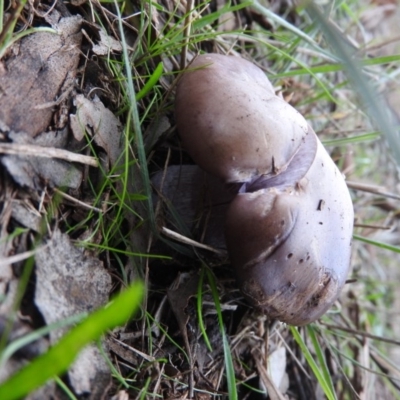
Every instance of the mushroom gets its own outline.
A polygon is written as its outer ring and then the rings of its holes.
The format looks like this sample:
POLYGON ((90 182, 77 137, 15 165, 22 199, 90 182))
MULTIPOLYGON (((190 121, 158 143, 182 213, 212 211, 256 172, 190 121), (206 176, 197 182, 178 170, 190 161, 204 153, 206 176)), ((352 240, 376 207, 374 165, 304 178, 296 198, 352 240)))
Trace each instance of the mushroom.
POLYGON ((184 73, 177 87, 175 103, 175 113, 178 130, 184 147, 200 167, 227 182, 244 182, 261 175, 276 172, 286 168, 287 164, 307 133, 308 129, 307 123, 301 115, 282 99, 275 95, 272 85, 260 69, 248 61, 238 58, 214 54, 197 57, 191 65, 189 72, 184 73))
POLYGON ((177 87, 175 110, 177 126, 184 147, 200 167, 227 183, 236 183, 239 190, 228 209, 225 222, 225 234, 228 251, 241 291, 253 305, 271 317, 293 325, 303 325, 315 320, 325 313, 338 297, 347 277, 350 266, 353 213, 352 202, 343 177, 312 129, 298 112, 274 93, 272 85, 261 70, 251 63, 239 58, 214 54, 196 57, 189 70, 182 75, 177 87))

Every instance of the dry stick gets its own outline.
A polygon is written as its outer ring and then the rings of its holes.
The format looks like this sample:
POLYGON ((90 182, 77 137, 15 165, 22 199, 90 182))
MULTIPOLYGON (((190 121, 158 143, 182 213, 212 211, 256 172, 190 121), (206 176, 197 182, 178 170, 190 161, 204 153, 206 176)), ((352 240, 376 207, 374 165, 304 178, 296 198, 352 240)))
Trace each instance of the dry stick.
POLYGON ((145 354, 147 353, 142 352, 137 349, 133 347, 128 345, 122 341, 119 340, 113 337, 112 340, 119 344, 123 347, 137 354, 149 362, 156 362, 156 361, 155 357, 145 354))
POLYGON ((74 203, 83 208, 95 211, 99 213, 101 213, 106 212, 101 209, 90 205, 90 204, 85 203, 61 191, 56 188, 53 190, 62 197, 74 203))
POLYGON ((359 336, 365 337, 383 342, 392 344, 400 346, 400 341, 372 334, 354 329, 343 327, 322 322, 320 323, 330 329, 340 330, 346 332, 356 335, 361 335, 359 336))
POLYGON ((0 154, 9 154, 21 156, 29 156, 47 158, 53 158, 62 159, 71 162, 75 162, 89 165, 91 166, 98 167, 98 160, 94 157, 77 154, 63 149, 48 147, 34 145, 28 144, 6 143, 0 143, 0 154))
POLYGON ((307 379, 311 380, 311 378, 310 374, 306 371, 305 367, 301 364, 301 362, 290 347, 279 331, 275 327, 275 332, 277 336, 281 339, 281 342, 284 346, 292 358, 299 368, 307 378, 307 379))
POLYGON ((348 187, 353 189, 375 194, 394 199, 399 200, 400 200, 400 195, 390 192, 386 191, 386 189, 382 187, 351 181, 346 181, 348 187))
POLYGON ((354 227, 365 228, 367 228, 381 230, 388 230, 392 229, 392 226, 374 225, 358 223, 356 223, 355 222, 354 227))
POLYGON ((156 382, 154 386, 153 393, 155 393, 156 394, 159 389, 159 388, 161 385, 162 376, 164 372, 165 366, 164 362, 161 366, 161 368, 160 370, 159 363, 155 364, 157 365, 158 375, 156 382))
POLYGON ((23 261, 29 258, 34 255, 39 251, 43 250, 48 245, 45 245, 41 247, 34 250, 28 251, 9 257, 0 260, 0 267, 8 266, 8 265, 23 261))
POLYGON ((165 227, 161 227, 161 232, 166 236, 170 238, 185 244, 210 251, 220 255, 226 256, 226 252, 221 250, 216 249, 210 246, 200 243, 169 229, 165 227))

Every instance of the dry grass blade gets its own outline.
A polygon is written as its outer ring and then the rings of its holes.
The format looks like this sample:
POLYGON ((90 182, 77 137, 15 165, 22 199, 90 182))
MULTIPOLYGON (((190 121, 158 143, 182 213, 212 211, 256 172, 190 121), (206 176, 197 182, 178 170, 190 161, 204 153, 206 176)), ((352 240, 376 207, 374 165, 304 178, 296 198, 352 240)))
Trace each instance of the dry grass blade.
POLYGON ((150 356, 145 353, 138 350, 133 347, 128 345, 122 341, 119 340, 115 338, 112 340, 129 350, 137 354, 147 361, 150 362, 155 362, 156 360, 154 357, 150 356))
POLYGON ((2 259, 0 259, 0 267, 4 267, 7 266, 24 261, 33 256, 38 252, 47 247, 45 246, 41 246, 32 251, 28 251, 12 256, 2 259))
POLYGON ((187 51, 188 45, 190 38, 190 30, 191 26, 192 14, 194 4, 194 0, 187 0, 186 3, 186 11, 185 26, 183 34, 184 38, 184 43, 182 47, 181 56, 181 65, 180 63, 181 70, 184 70, 186 66, 187 51))
POLYGON ((202 249, 207 250, 216 254, 227 257, 225 256, 228 254, 224 251, 216 249, 210 246, 196 241, 186 237, 165 227, 161 227, 161 231, 164 235, 181 243, 198 248, 202 249))
POLYGON ((53 158, 65 160, 70 162, 74 162, 84 164, 95 167, 99 166, 98 160, 95 157, 87 156, 68 151, 63 149, 40 146, 30 144, 4 143, 0 143, 0 154, 5 154, 23 156, 28 156, 42 158, 53 158))
POLYGON ((98 208, 77 199, 60 190, 56 189, 54 189, 55 193, 56 193, 67 200, 71 201, 72 202, 78 206, 87 209, 92 210, 99 213, 102 213, 103 211, 102 209, 98 208))
POLYGON ((389 191, 385 188, 370 184, 358 182, 350 181, 346 181, 348 187, 352 189, 366 192, 398 200, 400 200, 400 195, 389 191))
POLYGON ((335 325, 330 324, 322 322, 322 326, 323 325, 330 329, 340 330, 341 331, 351 333, 355 335, 358 335, 362 337, 373 339, 379 341, 396 345, 400 346, 400 341, 393 339, 387 338, 369 333, 364 331, 348 328, 343 326, 335 325))

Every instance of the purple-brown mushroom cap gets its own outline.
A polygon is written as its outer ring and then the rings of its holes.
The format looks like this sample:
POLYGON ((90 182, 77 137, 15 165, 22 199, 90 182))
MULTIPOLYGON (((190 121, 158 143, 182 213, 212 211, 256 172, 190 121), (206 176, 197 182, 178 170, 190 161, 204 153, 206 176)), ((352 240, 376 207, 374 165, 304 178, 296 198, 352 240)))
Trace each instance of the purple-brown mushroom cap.
POLYGON ((282 99, 275 95, 272 85, 262 71, 250 62, 239 58, 214 54, 198 56, 180 79, 177 86, 175 105, 175 116, 178 130, 184 147, 200 167, 227 182, 243 182, 261 174, 268 174, 285 168, 288 161, 300 144, 308 129, 306 121, 297 111, 282 99))
MULTIPOLYGON (((226 234, 227 246, 240 288, 249 301, 271 317, 295 325, 303 325, 315 320, 325 313, 338 297, 348 275, 350 264, 352 232, 353 228, 353 207, 347 187, 341 174, 319 141, 314 161, 306 174, 299 180, 282 182, 281 185, 259 190, 255 192, 238 194, 231 204, 226 217, 226 234)), ((291 164, 288 169, 295 169, 296 165, 291 164)))

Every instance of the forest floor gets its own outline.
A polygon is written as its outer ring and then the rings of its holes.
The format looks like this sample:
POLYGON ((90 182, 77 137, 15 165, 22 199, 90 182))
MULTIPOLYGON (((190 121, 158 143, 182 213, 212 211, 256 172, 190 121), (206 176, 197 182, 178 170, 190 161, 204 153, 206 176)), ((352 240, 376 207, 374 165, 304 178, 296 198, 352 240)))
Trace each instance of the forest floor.
MULTIPOLYGON (((267 399, 400 399, 400 270, 399 183, 400 147, 395 127, 400 119, 400 36, 400 4, 392 0, 320 2, 320 15, 289 0, 226 2, 221 0, 200 2, 171 0, 143 1, 54 0, 0 1, 0 382, 5 382, 18 371, 41 356, 45 367, 38 367, 34 375, 54 378, 41 387, 39 380, 24 392, 24 378, 17 385, 27 399, 267 399), (238 290, 223 242, 204 236, 205 217, 200 225, 186 223, 194 197, 175 189, 182 180, 187 193, 202 189, 202 178, 193 181, 194 162, 182 148, 175 126, 174 101, 176 83, 183 68, 199 53, 229 54, 252 61, 266 73, 278 95, 294 106, 311 124, 347 181, 356 211, 351 274, 341 296, 323 318, 299 329, 271 319, 250 307, 238 290), (57 362, 45 355, 74 327, 106 305, 111 298, 135 281, 143 281, 147 292, 135 316, 116 329, 111 321, 101 340, 84 347, 67 371, 55 369, 57 362), (341 57, 342 40, 352 57, 341 57), (332 27, 339 36, 330 41, 327 28, 332 27), (388 118, 395 123, 385 130, 388 118)), ((75 355, 73 347, 65 346, 65 352, 75 355)), ((14 398, 11 392, 2 392, 3 398, 14 398)))

